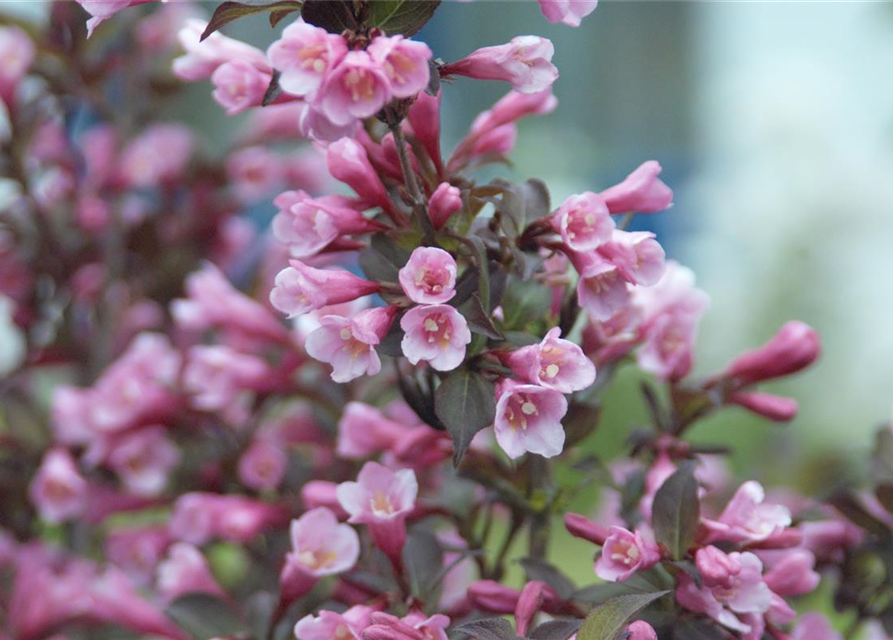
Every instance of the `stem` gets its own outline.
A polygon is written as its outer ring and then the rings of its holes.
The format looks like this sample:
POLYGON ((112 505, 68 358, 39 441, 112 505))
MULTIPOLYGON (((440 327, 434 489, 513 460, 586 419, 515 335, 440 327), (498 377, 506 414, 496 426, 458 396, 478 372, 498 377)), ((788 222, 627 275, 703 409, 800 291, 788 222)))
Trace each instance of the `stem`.
MULTIPOLYGON (((547 557, 549 538, 549 529, 550 521, 548 507, 544 505, 536 509, 531 515, 529 523, 529 557, 542 560, 547 557)), ((535 504, 539 502, 536 493, 542 493, 548 495, 551 483, 551 468, 548 460, 538 455, 530 455, 529 462, 529 472, 531 500, 535 504)))
POLYGON ((424 235, 426 243, 430 245, 434 245, 434 228, 428 213, 426 200, 421 190, 414 170, 406 150, 406 140, 399 121, 388 126, 393 134, 398 157, 407 190, 412 201, 412 210, 424 235))

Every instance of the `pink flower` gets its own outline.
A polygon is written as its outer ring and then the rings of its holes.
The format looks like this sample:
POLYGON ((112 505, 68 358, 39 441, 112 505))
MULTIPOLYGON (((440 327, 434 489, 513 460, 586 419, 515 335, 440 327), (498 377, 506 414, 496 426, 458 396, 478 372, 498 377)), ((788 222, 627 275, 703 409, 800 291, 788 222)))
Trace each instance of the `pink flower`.
POLYGON ((284 170, 281 164, 281 157, 262 146, 253 146, 240 149, 230 154, 227 159, 226 166, 227 177, 234 191, 243 202, 255 202, 272 193, 281 187, 284 177, 284 170))
POLYGON ((728 401, 745 408, 752 412, 779 423, 789 421, 796 417, 799 407, 798 403, 795 399, 766 393, 754 392, 735 392, 728 397, 728 401))
POLYGON ((409 108, 406 122, 411 128, 411 133, 422 145, 438 171, 438 176, 442 171, 442 159, 440 149, 440 107, 441 95, 440 91, 435 97, 423 92, 417 96, 415 101, 409 108))
POLYGON ((781 596, 794 596, 809 593, 817 587, 821 579, 820 575, 814 570, 816 559, 812 552, 802 549, 791 549, 784 551, 780 559, 773 563, 770 570, 764 575, 764 580, 772 591, 781 596))
POLYGON ((352 138, 344 137, 328 146, 326 153, 326 164, 332 176, 351 187, 368 206, 380 206, 387 211, 391 210, 392 205, 389 197, 363 146, 352 138))
POLYGON ((538 93, 550 87, 558 77, 558 69, 550 63, 555 50, 550 40, 534 36, 517 36, 505 45, 488 47, 477 50, 462 60, 445 65, 442 70, 443 75, 457 75, 487 80, 498 80, 510 83, 515 91, 528 94, 538 93))
POLYGON ((120 160, 120 175, 127 184, 140 188, 156 187, 163 183, 177 180, 184 174, 193 152, 194 144, 194 134, 185 126, 176 124, 156 124, 147 128, 125 148, 120 160))
POLYGON ((387 418, 379 409, 360 402, 349 402, 338 425, 337 453, 340 457, 356 459, 370 456, 391 448, 399 438, 408 434, 412 431, 410 427, 387 418))
POLYGON ((762 578, 762 562, 752 553, 732 553, 727 555, 717 549, 711 552, 701 549, 696 553, 696 560, 699 567, 704 567, 709 575, 723 575, 722 579, 704 581, 702 587, 698 588, 693 579, 681 573, 678 578, 679 586, 676 591, 676 601, 686 609, 709 616, 727 628, 744 633, 751 632, 751 625, 744 622, 738 615, 763 614, 769 610, 772 600, 772 593, 762 578), (716 568, 708 569, 710 563, 717 563, 716 568), (707 560, 706 553, 712 554, 712 560, 707 560), (719 558, 723 558, 722 564, 717 562, 719 558))
POLYGON ((615 229, 610 240, 598 248, 598 253, 616 267, 623 278, 632 284, 651 286, 657 283, 663 275, 665 264, 665 252, 659 243, 655 239, 655 234, 648 232, 628 232, 615 229))
POLYGON ((6 102, 7 105, 11 105, 18 85, 29 69, 36 53, 35 45, 31 39, 22 29, 12 26, 2 26, 0 30, 0 59, 3 63, 0 67, 0 101, 6 102))
POLYGON ((345 125, 357 119, 362 119, 375 115, 390 98, 390 83, 381 65, 377 62, 365 51, 349 51, 327 76, 320 92, 319 105, 321 111, 334 125, 345 125))
POLYGON ((792 321, 783 325, 772 339, 760 348, 741 354, 724 370, 724 375, 735 379, 738 384, 742 386, 793 374, 811 365, 819 357, 821 349, 819 336, 813 328, 799 321, 792 321))
MULTIPOLYGON (((569 26, 577 27, 581 24, 581 20, 595 10, 598 0, 538 0, 540 8, 543 14, 550 23, 562 23, 569 26)), ((631 640, 645 640, 645 637, 641 638, 634 638, 631 640)))
POLYGON ((455 286, 457 274, 457 265, 455 259, 447 252, 442 249, 431 247, 418 247, 412 253, 406 265, 399 270, 399 281, 406 295, 414 302, 421 304, 439 304, 447 302, 455 295, 455 286))
POLYGON ((338 518, 345 519, 349 516, 343 509, 337 499, 337 484, 333 482, 318 480, 312 480, 303 486, 300 493, 302 502, 305 508, 309 510, 318 507, 325 507, 334 512, 338 518))
MULTIPOLYGON (((815 612, 811 612, 803 615, 800 620, 791 632, 790 640, 843 640, 843 636, 836 632, 825 617, 821 613, 815 612)), ((879 632, 876 640, 883 640, 887 637, 885 633, 879 632)))
POLYGON ((333 369, 331 376, 334 381, 344 383, 363 375, 376 375, 381 369, 380 359, 374 348, 388 332, 397 312, 396 308, 388 306, 370 309, 361 312, 351 319, 333 315, 325 316, 320 319, 320 327, 308 335, 305 345, 307 353, 315 359, 332 365, 333 369))
POLYGON ((406 539, 406 518, 415 506, 418 490, 418 485, 414 471, 407 469, 394 471, 375 462, 367 462, 360 472, 356 482, 344 482, 337 487, 337 496, 341 505, 350 515, 349 522, 366 524, 376 546, 380 549, 398 566, 400 565, 400 554, 406 539))
POLYGON ((169 533, 174 539, 197 545, 202 545, 209 541, 216 533, 220 502, 217 494, 203 493, 185 493, 176 500, 168 526, 169 533))
POLYGON ((604 202, 599 195, 591 192, 585 192, 578 195, 572 195, 565 200, 551 219, 555 230, 559 232, 565 244, 575 251, 585 252, 590 251, 611 240, 615 225, 604 202))
POLYGON ((281 446, 264 440, 256 440, 240 457, 238 465, 238 476, 243 485, 258 491, 268 491, 276 489, 281 483, 286 473, 288 458, 286 453, 281 446))
POLYGON ((316 577, 342 573, 352 568, 358 559, 360 550, 359 538, 354 528, 346 524, 340 524, 332 511, 323 506, 309 511, 291 523, 290 532, 292 548, 287 557, 287 562, 295 563, 308 573, 316 577))
POLYGON ((268 73, 272 71, 262 51, 243 42, 228 37, 217 31, 202 41, 200 37, 208 25, 205 21, 197 19, 190 19, 177 35, 186 53, 173 61, 173 73, 182 80, 195 81, 210 78, 216 69, 225 63, 235 60, 239 60, 250 64, 259 70, 268 73))
POLYGON ((299 20, 289 25, 282 33, 282 37, 271 45, 268 50, 268 57, 273 67, 281 72, 279 83, 283 90, 293 95, 304 97, 309 100, 313 99, 326 77, 347 53, 347 44, 340 35, 330 34, 323 29, 303 22, 299 20))
POLYGON ((288 245, 291 255, 298 258, 314 256, 343 235, 372 232, 381 229, 380 225, 363 217, 350 200, 341 196, 328 196, 313 198, 303 191, 289 191, 278 196, 273 203, 280 209, 272 224, 273 231, 278 240, 288 245))
POLYGON ((290 318, 331 305, 349 302, 358 298, 378 292, 381 288, 380 284, 369 281, 342 270, 317 269, 306 265, 298 260, 290 260, 291 265, 277 274, 274 287, 270 295, 271 304, 280 311, 287 313, 290 318))
POLYGON ((150 426, 122 436, 114 445, 108 456, 109 466, 118 474, 127 490, 137 495, 149 497, 159 495, 167 484, 171 470, 179 464, 181 454, 175 444, 168 439, 164 428, 160 426, 150 426))
POLYGON ((371 617, 371 625, 365 628, 361 635, 363 640, 418 640, 422 638, 429 640, 447 640, 446 628, 450 625, 450 619, 442 614, 436 614, 427 618, 419 612, 413 612, 401 619, 385 612, 374 612, 371 617))
POLYGON ((183 595, 191 593, 203 593, 223 597, 224 593, 211 571, 207 561, 199 549, 188 543, 180 542, 172 545, 169 549, 167 558, 160 563, 157 570, 156 588, 163 601, 168 603, 183 595))
POLYGON ((45 455, 30 487, 30 498, 43 519, 51 523, 61 523, 78 517, 84 513, 87 505, 87 483, 78 470, 75 462, 67 450, 58 448, 49 450, 45 455))
POLYGON ((360 634, 371 622, 372 607, 361 605, 355 605, 343 613, 338 613, 326 610, 320 610, 318 616, 308 615, 297 622, 293 631, 298 640, 359 640, 360 634))
POLYGON ((607 321, 623 310, 629 304, 630 294, 628 285, 617 267, 596 252, 585 253, 569 252, 568 255, 580 275, 576 290, 578 302, 594 321, 607 321))
POLYGON ((396 98, 407 98, 419 93, 427 87, 430 76, 430 70, 428 62, 432 56, 430 48, 424 43, 405 39, 400 35, 390 37, 380 36, 373 39, 367 50, 375 62, 380 65, 389 81, 391 93, 396 98))
POLYGON ((211 79, 215 87, 213 94, 214 99, 226 110, 227 115, 235 115, 251 107, 260 106, 271 81, 271 76, 246 61, 236 59, 220 65, 212 74, 211 79))
POLYGON ((508 357, 508 363, 515 375, 522 380, 564 393, 570 393, 587 388, 595 381, 596 369, 592 362, 575 343, 560 338, 561 330, 557 327, 550 330, 539 344, 523 347, 512 352, 508 357))
POLYGON ((529 581, 523 588, 514 613, 517 635, 521 637, 525 637, 534 618, 541 608, 543 604, 547 585, 539 581, 529 581))
POLYGON ((113 530, 106 536, 103 547, 106 556, 114 565, 122 570, 137 583, 141 585, 146 585, 154 579, 156 568, 161 560, 170 542, 170 538, 165 527, 161 525, 155 526, 137 527, 113 530))
POLYGON ((703 523, 710 530, 709 541, 719 540, 740 543, 746 542, 751 543, 764 541, 780 534, 791 525, 791 515, 789 510, 781 505, 764 503, 765 492, 762 486, 754 481, 748 481, 741 485, 717 520, 704 519, 703 523))
POLYGON ((186 291, 189 298, 175 300, 171 306, 171 312, 178 327, 190 331, 202 331, 210 327, 233 329, 249 335, 277 341, 288 341, 288 332, 266 307, 234 288, 219 269, 207 262, 200 270, 190 275, 186 280, 186 291))
POLYGON ((154 1, 155 0, 76 0, 92 17, 87 22, 88 37, 91 35, 97 26, 118 12, 128 7, 154 1))
POLYGON ((532 384, 519 384, 510 380, 504 380, 497 388, 497 399, 494 427, 496 441, 510 458, 517 458, 527 452, 538 454, 548 458, 560 454, 564 446, 565 434, 560 421, 566 413, 568 405, 565 397, 559 392, 532 384))
MULTIPOLYGON (((411 364, 415 365, 422 361, 428 362, 431 367, 439 371, 450 371, 459 366, 465 358, 466 347, 471 341, 471 333, 463 316, 452 306, 440 304, 419 306, 411 309, 401 318, 400 325, 405 333, 401 343, 402 352, 411 364)), ((403 279, 401 271, 401 283, 403 279)))
POLYGON ((603 526, 582 515, 574 513, 567 513, 564 518, 564 524, 569 533, 575 537, 581 538, 602 546, 603 546, 608 536, 608 530, 603 526))
POLYGON ((652 626, 646 622, 640 620, 632 623, 626 628, 625 633, 629 634, 628 640, 659 640, 656 632, 652 626))
POLYGON ((652 213, 664 210, 672 205, 673 193, 671 189, 658 178, 662 170, 659 163, 653 160, 645 162, 620 183, 601 192, 600 195, 606 203, 611 214, 616 214, 629 212, 652 213))
POLYGON ((271 376, 271 370, 267 362, 256 356, 239 352, 225 345, 199 345, 191 348, 188 353, 188 358, 183 374, 183 385, 186 391, 191 394, 191 402, 194 407, 207 411, 213 411, 225 409, 231 405, 242 391, 257 389, 263 386, 271 376))
POLYGON ((429 215, 435 228, 440 229, 445 226, 452 214, 462 209, 463 205, 461 195, 461 191, 456 187, 445 182, 440 184, 429 199, 428 207, 429 215))
POLYGON ((611 527, 603 546, 601 554, 595 564, 594 569, 597 576, 609 582, 623 582, 637 572, 649 569, 660 561, 660 555, 657 545, 652 541, 646 540, 638 530, 634 533, 620 527, 611 527))

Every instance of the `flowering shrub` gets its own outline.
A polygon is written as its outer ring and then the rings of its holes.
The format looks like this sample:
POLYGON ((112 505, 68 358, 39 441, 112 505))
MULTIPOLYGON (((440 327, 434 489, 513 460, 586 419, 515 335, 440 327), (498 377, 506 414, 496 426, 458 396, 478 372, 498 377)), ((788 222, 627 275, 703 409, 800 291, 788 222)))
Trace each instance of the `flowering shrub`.
MULTIPOLYGON (((1 453, 0 458, 0 637, 21 640, 99 638, 366 640, 516 640, 843 639, 802 597, 822 588, 851 619, 849 635, 883 639, 893 632, 893 430, 878 434, 871 489, 845 488, 823 501, 769 493, 755 480, 731 487, 716 454, 724 447, 691 443, 688 430, 709 415, 735 406, 781 423, 797 415, 797 402, 762 391, 760 383, 798 373, 820 357, 819 337, 807 324, 789 321, 769 341, 702 380, 691 376, 698 324, 709 303, 690 270, 667 257, 654 233, 626 230, 633 215, 664 212, 674 200, 657 161, 646 160, 618 184, 553 201, 542 180, 480 182, 476 169, 506 160, 516 140, 518 120, 555 110, 553 43, 527 34, 446 63, 414 35, 438 9, 436 0, 315 0, 219 5, 210 17, 185 2, 125 10, 150 0, 55 2, 46 29, 0 26, 3 173, 8 197, 0 217, 1 453), (185 85, 209 81, 224 112, 249 117, 223 161, 206 157, 187 126, 156 120, 150 105, 185 85), (652 423, 631 436, 627 458, 606 464, 580 447, 600 425, 600 397, 624 366, 651 374, 642 396, 652 423), (440 99, 462 77, 508 83, 510 92, 475 119, 465 137, 446 155, 440 139, 440 99), (550 561, 550 539, 561 522, 570 534, 591 543, 592 583, 578 586, 550 561), (290 22, 265 52, 218 31, 236 18, 261 13, 290 22), (268 233, 257 229, 241 211, 271 198, 277 210, 268 233), (599 514, 569 513, 571 497, 602 485, 599 514), (506 576, 515 559, 526 575, 519 585, 506 576), (526 538, 526 553, 512 559, 518 537, 526 538)), ((575 26, 595 8, 595 0, 539 0, 546 19, 575 26)))

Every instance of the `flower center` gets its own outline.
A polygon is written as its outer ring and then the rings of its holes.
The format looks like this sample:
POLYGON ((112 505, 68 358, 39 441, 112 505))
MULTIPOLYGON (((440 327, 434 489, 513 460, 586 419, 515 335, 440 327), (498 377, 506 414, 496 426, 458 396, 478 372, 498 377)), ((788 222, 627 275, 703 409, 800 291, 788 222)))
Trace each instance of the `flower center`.
POLYGON ((378 490, 369 502, 374 515, 379 516, 379 517, 393 515, 396 511, 394 506, 389 497, 383 491, 378 490))

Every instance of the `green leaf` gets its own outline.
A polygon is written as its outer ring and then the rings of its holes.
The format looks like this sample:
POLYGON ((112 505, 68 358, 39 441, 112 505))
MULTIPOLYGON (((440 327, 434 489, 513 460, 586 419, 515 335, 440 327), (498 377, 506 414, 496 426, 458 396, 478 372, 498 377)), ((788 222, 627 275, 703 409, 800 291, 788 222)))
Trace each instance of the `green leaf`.
POLYGON ((389 35, 395 35, 399 34, 409 37, 421 29, 433 15, 441 0, 373 0, 369 2, 370 12, 369 21, 371 26, 379 27, 389 35))
POLYGON ((353 9, 353 3, 349 0, 305 0, 302 7, 301 14, 305 22, 322 28, 331 33, 339 34, 346 30, 355 30, 360 26, 353 9))
POLYGON ((487 618, 485 619, 475 620, 458 625, 452 631, 469 636, 478 640, 515 640, 516 637, 512 625, 506 620, 502 618, 487 618))
POLYGON ((674 629, 674 640, 730 640, 733 636, 716 625, 705 621, 695 620, 683 621, 679 626, 674 629))
POLYGON ((587 617, 577 635, 577 640, 616 640, 628 624, 631 618, 654 601, 671 592, 667 590, 648 594, 633 594, 617 596, 598 606, 587 617))
POLYGON ((700 506, 698 496, 698 484, 694 473, 695 463, 687 462, 682 464, 678 470, 664 482, 655 495, 652 510, 652 520, 657 542, 665 546, 674 560, 682 559, 694 542, 700 519, 700 506))
POLYGON ((502 306, 505 314, 503 325, 507 330, 518 331, 523 331, 530 321, 541 320, 551 307, 551 292, 548 287, 538 282, 527 280, 515 280, 507 287, 502 306))
POLYGON ((893 432, 887 426, 877 433, 875 441, 875 446, 872 456, 872 475, 875 482, 884 483, 893 483, 893 432))
POLYGON ((544 560, 535 558, 524 558, 518 561, 524 567, 527 578, 531 581, 541 581, 551 586, 562 599, 569 599, 576 590, 574 583, 557 568, 553 565, 544 560))
MULTIPOLYGON (((261 4, 253 3, 243 3, 228 1, 221 4, 216 8, 205 30, 200 37, 202 41, 225 25, 238 19, 251 15, 268 12, 275 12, 276 16, 275 21, 277 22, 290 13, 301 9, 302 3, 296 0, 279 0, 274 2, 261 4)), ((271 14, 271 24, 275 18, 271 14)))
POLYGON ((868 511, 857 494, 847 488, 838 491, 826 500, 845 517, 858 526, 876 535, 884 537, 891 533, 885 524, 868 511))
POLYGON ((494 324, 489 314, 484 311, 484 308, 478 293, 473 293, 470 300, 461 307, 460 311, 467 321, 470 329, 474 332, 495 340, 500 340, 505 337, 494 324))
POLYGON ((362 250, 359 255, 359 264, 367 278, 378 281, 389 282, 397 282, 399 269, 407 263, 410 253, 401 247, 393 240, 384 233, 376 233, 371 236, 370 246, 362 250))
POLYGON ((530 634, 531 640, 568 640, 568 638, 578 631, 582 623, 580 620, 551 620, 538 625, 530 634))
POLYGON ((879 502, 889 513, 893 514, 893 484, 888 483, 877 486, 875 490, 875 494, 879 502))
POLYGON ((549 191, 545 183, 541 180, 537 178, 529 178, 521 187, 524 197, 525 221, 527 225, 538 219, 545 217, 551 212, 550 197, 549 191))
POLYGON ((166 608, 165 613, 180 627, 198 640, 209 640, 215 637, 229 637, 248 632, 244 622, 234 613, 233 606, 214 596, 197 593, 192 593, 180 597, 175 600, 166 608))
POLYGON ((432 580, 438 573, 443 565, 443 551, 435 535, 425 530, 415 530, 409 534, 402 551, 402 557, 405 570, 408 576, 411 593, 422 601, 427 601, 432 580))
POLYGON ((454 464, 458 465, 475 434, 492 424, 495 416, 495 389, 493 384, 478 373, 465 370, 456 370, 447 377, 435 392, 435 413, 452 436, 454 447, 454 464))

